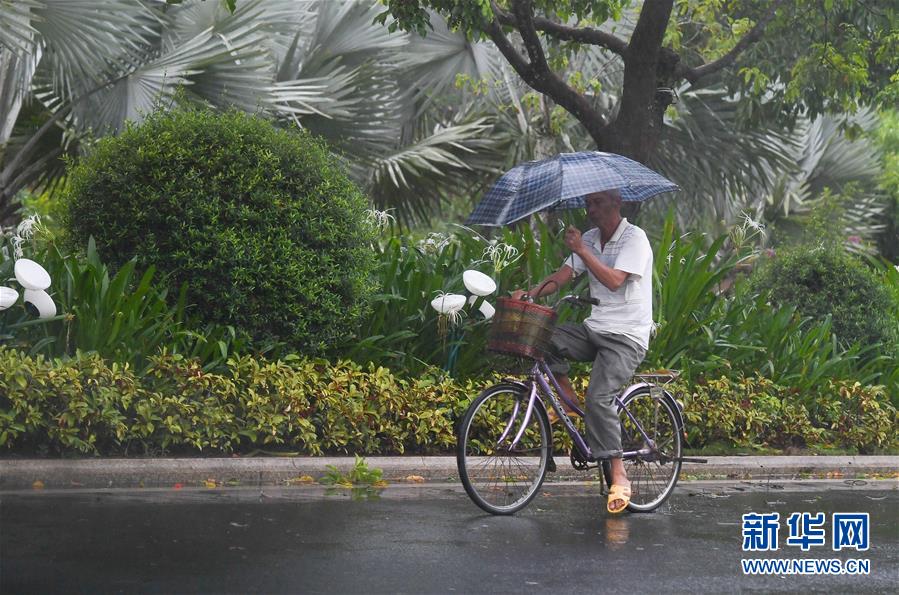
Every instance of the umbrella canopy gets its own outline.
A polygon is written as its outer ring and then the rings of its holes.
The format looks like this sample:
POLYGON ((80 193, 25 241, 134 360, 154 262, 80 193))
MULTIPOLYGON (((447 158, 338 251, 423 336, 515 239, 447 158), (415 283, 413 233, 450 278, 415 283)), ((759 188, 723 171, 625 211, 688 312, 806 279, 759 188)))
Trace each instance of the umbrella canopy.
POLYGON ((642 201, 660 193, 678 190, 678 186, 664 177, 639 163, 617 154, 594 151, 563 153, 548 159, 519 164, 503 175, 489 190, 465 223, 498 226, 513 223, 536 212, 551 209, 585 208, 585 195, 617 188, 624 201, 642 201))

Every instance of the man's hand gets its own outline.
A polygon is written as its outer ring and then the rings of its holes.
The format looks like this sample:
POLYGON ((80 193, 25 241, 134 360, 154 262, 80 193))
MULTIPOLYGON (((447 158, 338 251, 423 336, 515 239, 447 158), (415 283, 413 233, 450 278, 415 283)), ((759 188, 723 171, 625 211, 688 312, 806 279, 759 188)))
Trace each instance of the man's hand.
POLYGON ((582 241, 582 234, 575 226, 568 226, 565 232, 564 241, 566 247, 574 253, 579 255, 584 248, 584 245, 582 241))

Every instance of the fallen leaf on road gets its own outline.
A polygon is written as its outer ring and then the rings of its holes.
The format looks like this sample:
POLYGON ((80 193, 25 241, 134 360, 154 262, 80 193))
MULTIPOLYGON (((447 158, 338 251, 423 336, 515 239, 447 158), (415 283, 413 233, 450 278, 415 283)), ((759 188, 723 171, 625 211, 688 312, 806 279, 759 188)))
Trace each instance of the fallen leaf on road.
POLYGON ((306 483, 314 483, 315 479, 308 475, 298 476, 287 480, 287 484, 306 483))
POLYGON ((380 480, 373 483, 372 486, 376 488, 385 488, 389 485, 387 481, 383 480, 380 480))
POLYGON ((419 475, 410 475, 406 477, 405 476, 405 480, 411 482, 421 483, 425 481, 425 478, 419 475))
POLYGON ((209 488, 213 488, 217 487, 217 482, 213 479, 207 479, 204 483, 205 487, 209 488))
POLYGON ((38 490, 44 489, 45 485, 43 481, 39 480, 37 480, 33 482, 32 487, 33 489, 38 490))

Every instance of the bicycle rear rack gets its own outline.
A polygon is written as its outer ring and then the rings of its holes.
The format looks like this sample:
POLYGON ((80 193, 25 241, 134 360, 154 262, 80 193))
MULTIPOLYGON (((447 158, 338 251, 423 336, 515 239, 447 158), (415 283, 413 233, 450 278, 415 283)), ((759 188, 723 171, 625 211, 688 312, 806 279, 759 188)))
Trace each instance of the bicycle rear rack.
POLYGON ((658 370, 644 373, 634 374, 633 378, 649 383, 657 383, 662 385, 666 385, 676 380, 680 375, 680 370, 658 370))

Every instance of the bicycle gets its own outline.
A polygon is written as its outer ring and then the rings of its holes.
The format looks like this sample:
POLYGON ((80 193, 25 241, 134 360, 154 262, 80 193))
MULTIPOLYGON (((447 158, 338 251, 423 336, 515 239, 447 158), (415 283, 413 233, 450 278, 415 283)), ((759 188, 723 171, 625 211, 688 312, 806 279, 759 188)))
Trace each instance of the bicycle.
MULTIPOLYGON (((611 469, 608 461, 595 461, 585 440, 562 405, 562 400, 577 416, 585 414, 577 404, 567 397, 543 358, 554 324, 558 307, 563 302, 580 306, 599 304, 595 299, 568 294, 550 308, 533 304, 529 306, 514 305, 509 298, 500 298, 493 324, 503 326, 500 309, 532 309, 541 316, 510 315, 505 335, 489 346, 492 350, 532 359, 533 363, 526 381, 507 378, 482 392, 469 406, 457 428, 457 462, 460 478, 469 497, 482 509, 495 515, 510 515, 524 508, 533 500, 549 471, 554 471, 552 430, 546 405, 548 401, 574 444, 569 454, 573 467, 578 470, 601 467, 607 485, 611 486, 611 469), (535 333, 534 325, 542 327, 535 333)), ((616 396, 622 432, 623 461, 631 484, 632 496, 627 508, 634 512, 650 512, 663 504, 675 489, 683 461, 705 462, 700 459, 687 459, 682 456, 684 421, 681 405, 667 390, 650 380, 664 378, 670 381, 677 377, 675 371, 667 374, 635 375, 637 381, 616 396)))

